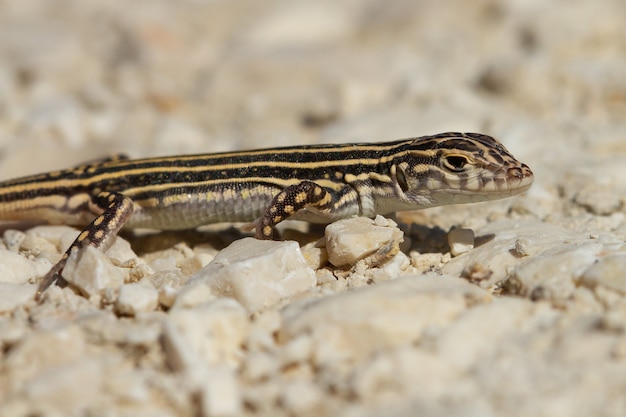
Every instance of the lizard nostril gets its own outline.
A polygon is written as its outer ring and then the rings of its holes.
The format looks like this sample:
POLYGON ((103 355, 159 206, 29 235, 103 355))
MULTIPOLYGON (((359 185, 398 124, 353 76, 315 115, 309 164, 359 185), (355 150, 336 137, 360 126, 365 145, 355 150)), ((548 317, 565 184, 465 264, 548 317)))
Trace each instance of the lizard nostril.
POLYGON ((508 169, 507 174, 510 177, 518 178, 522 178, 524 175, 524 174, 521 168, 519 168, 515 167, 517 168, 512 168, 508 169))

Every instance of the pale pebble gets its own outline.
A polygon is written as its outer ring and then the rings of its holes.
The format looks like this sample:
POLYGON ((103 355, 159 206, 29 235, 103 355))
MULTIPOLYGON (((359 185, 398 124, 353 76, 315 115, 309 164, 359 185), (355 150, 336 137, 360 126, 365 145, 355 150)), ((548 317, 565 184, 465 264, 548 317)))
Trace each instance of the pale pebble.
POLYGON ((279 364, 274 356, 266 352, 255 350, 250 352, 246 355, 244 363, 242 367, 241 374, 243 380, 249 382, 266 380, 275 376, 279 371, 279 364))
POLYGON ((229 364, 233 366, 239 363, 242 357, 242 343, 246 336, 250 325, 247 313, 235 300, 224 298, 189 309, 173 309, 167 317, 164 324, 165 328, 164 337, 167 346, 166 355, 169 362, 174 364, 176 369, 183 370, 194 367, 194 363, 198 361, 209 366, 229 364))
POLYGON ((3 235, 2 240, 6 246, 6 249, 12 252, 18 252, 23 242, 26 237, 25 233, 21 231, 12 229, 7 229, 3 235))
POLYGON ((465 371, 476 365, 477 361, 481 358, 488 357, 501 341, 509 340, 522 332, 531 332, 536 328, 544 327, 558 319, 558 313, 546 305, 537 305, 520 298, 500 298, 491 300, 492 302, 479 304, 459 315, 458 319, 445 328, 436 342, 438 354, 446 358, 449 364, 461 371, 465 371))
POLYGON ((302 247, 302 254, 307 263, 312 270, 317 270, 323 267, 327 264, 328 260, 328 254, 325 248, 319 247, 316 246, 316 243, 310 243, 302 247))
POLYGON ((617 253, 605 256, 601 258, 595 263, 589 266, 582 274, 578 280, 581 284, 593 288, 599 285, 621 292, 626 295, 626 254, 622 253, 617 253))
MULTIPOLYGON (((509 277, 507 273, 516 267, 531 261, 537 255, 548 252, 553 248, 561 246, 565 241, 574 242, 581 242, 588 241, 588 238, 554 225, 548 224, 538 220, 526 220, 522 221, 510 220, 501 220, 492 222, 477 230, 476 247, 468 253, 451 259, 441 266, 442 271, 451 275, 462 276, 463 272, 473 265, 480 265, 483 270, 489 270, 493 272, 483 284, 492 285, 509 277), (522 257, 516 250, 521 239, 528 255, 522 257)), ((414 261, 420 261, 418 256, 414 261)))
POLYGON ((364 399, 394 395, 400 398, 437 398, 446 395, 450 387, 446 381, 459 379, 459 371, 447 361, 446 357, 433 352, 411 346, 403 346, 396 349, 392 349, 359 364, 354 368, 354 375, 350 382, 351 392, 359 398, 364 399))
POLYGON ((108 257, 114 259, 119 265, 124 264, 132 260, 138 261, 138 257, 132 249, 130 243, 124 239, 118 236, 112 236, 106 245, 104 252, 108 257))
POLYGON ((261 241, 251 238, 247 238, 236 241, 216 255, 212 262, 191 278, 187 285, 191 287, 203 285, 210 287, 212 293, 217 295, 236 298, 250 313, 272 306, 284 298, 289 297, 307 290, 316 284, 314 271, 307 265, 297 243, 292 241, 277 242, 271 241, 261 241))
POLYGON ((236 371, 229 368, 212 368, 206 375, 206 377, 201 386, 200 393, 201 415, 204 417, 233 417, 241 415, 243 405, 241 393, 241 389, 236 371))
POLYGON ((290 340, 282 346, 279 352, 279 360, 283 366, 288 366, 307 361, 312 356, 313 350, 313 341, 308 335, 302 335, 290 340))
POLYGON ((79 360, 87 353, 87 346, 85 335, 77 325, 67 325, 59 328, 32 333, 21 340, 7 353, 4 363, 8 378, 15 384, 20 384, 31 379, 36 376, 79 360))
POLYGON ((158 305, 159 295, 158 291, 148 282, 140 282, 138 283, 123 284, 119 289, 119 294, 115 306, 116 312, 121 315, 133 316, 139 313, 151 311, 155 310, 158 305))
POLYGON ((0 318, 0 349, 6 351, 27 335, 30 331, 27 322, 23 321, 11 320, 5 315, 0 318))
POLYGON ((362 217, 355 217, 331 223, 326 229, 325 236, 329 262, 336 266, 354 265, 357 261, 367 258, 376 264, 383 263, 399 251, 399 245, 403 238, 403 233, 396 227, 388 223, 381 226, 374 220, 362 217))
POLYGON ((311 381, 303 379, 298 379, 294 380, 288 381, 280 395, 280 401, 284 408, 292 415, 299 415, 302 413, 310 412, 324 399, 325 395, 318 386, 311 381))
POLYGON ((24 388, 24 395, 29 402, 35 405, 34 409, 43 414, 56 413, 67 415, 74 415, 95 404, 101 395, 104 378, 102 364, 95 359, 83 360, 79 359, 71 363, 52 369, 48 372, 42 373, 27 383, 24 388))
POLYGON ((475 238, 473 230, 464 228, 459 228, 453 227, 448 233, 448 243, 450 247, 450 251, 453 256, 457 256, 473 249, 474 247, 474 238, 475 238))
POLYGON ((399 277, 404 273, 408 273, 410 266, 410 260, 407 255, 402 252, 398 252, 392 259, 376 268, 371 268, 365 272, 365 276, 371 279, 374 283, 380 283, 399 277))
POLYGON ((79 231, 75 228, 64 225, 42 225, 31 228, 25 232, 27 236, 33 236, 45 239, 54 245, 59 250, 63 250, 67 248, 78 235, 79 231))
POLYGON ((122 286, 128 274, 128 270, 113 265, 110 259, 98 249, 91 246, 86 247, 71 254, 63 271, 63 277, 87 296, 97 295, 108 289, 117 290, 122 286))
POLYGON ((162 286, 162 287, 158 289, 158 298, 159 304, 167 308, 171 308, 175 303, 177 294, 177 290, 171 286, 166 284, 162 286))
POLYGON ((30 302, 34 302, 34 298, 37 291, 37 286, 35 285, 16 284, 3 282, 0 282, 0 314, 5 314, 11 312, 20 306, 23 306, 30 302))
POLYGON ((175 299, 172 305, 172 309, 182 308, 182 309, 195 307, 214 300, 218 298, 211 290, 208 286, 201 284, 197 284, 195 285, 187 285, 177 290, 175 295, 175 299))
POLYGON ((358 361, 376 352, 396 345, 418 341, 427 328, 446 325, 456 318, 466 307, 469 299, 484 300, 489 297, 484 291, 461 280, 445 276, 433 275, 429 276, 409 276, 375 286, 326 297, 317 300, 291 304, 283 311, 283 324, 278 334, 278 342, 285 343, 308 334, 312 342, 312 359, 315 365, 325 367, 332 367, 345 360, 358 361))
POLYGON ((577 193, 575 197, 575 202, 595 214, 604 216, 619 211, 622 204, 622 193, 616 192, 614 185, 600 184, 595 183, 589 185, 583 186, 577 193))
POLYGON ((542 299, 563 302, 571 297, 576 287, 576 280, 581 273, 596 260, 603 247, 595 241, 590 241, 581 243, 562 244, 542 252, 532 257, 526 258, 524 262, 512 269, 509 276, 503 284, 504 288, 511 293, 527 296, 535 300, 542 299))
POLYGON ((17 253, 8 250, 0 249, 0 282, 7 284, 24 284, 38 275, 33 267, 33 263, 28 260, 23 256, 17 253))

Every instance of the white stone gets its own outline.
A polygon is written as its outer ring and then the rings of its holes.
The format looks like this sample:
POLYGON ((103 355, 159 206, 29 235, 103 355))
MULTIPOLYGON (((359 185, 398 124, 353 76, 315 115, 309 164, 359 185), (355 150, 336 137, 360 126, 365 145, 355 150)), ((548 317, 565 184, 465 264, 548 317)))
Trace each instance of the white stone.
POLYGON ((286 384, 280 396, 281 403, 290 414, 295 415, 299 415, 312 409, 324 398, 324 395, 318 386, 315 385, 312 381, 301 379, 297 379, 286 384))
POLYGON ((79 231, 75 228, 64 225, 43 225, 31 228, 25 232, 27 236, 32 236, 42 238, 53 244, 57 249, 57 251, 65 250, 78 235, 79 231))
POLYGON ((474 248, 474 234, 473 230, 464 228, 455 228, 457 227, 451 229, 448 233, 448 243, 450 247, 450 251, 453 256, 457 256, 461 254, 469 251, 474 248))
POLYGON ((6 245, 6 249, 12 252, 18 252, 22 243, 27 235, 23 232, 18 230, 9 229, 4 232, 2 239, 3 243, 6 245))
POLYGON ((200 391, 201 409, 203 417, 231 417, 240 416, 242 411, 242 405, 241 389, 239 385, 238 378, 235 370, 228 368, 212 368, 206 375, 205 380, 202 385, 200 391))
POLYGON ((13 382, 19 384, 32 379, 34 377, 78 360, 86 354, 86 341, 83 333, 78 326, 70 325, 50 330, 32 333, 23 339, 9 351, 4 362, 7 375, 13 382))
POLYGON ((454 380, 460 377, 458 370, 447 361, 446 357, 431 351, 410 346, 404 346, 397 349, 388 350, 368 360, 358 364, 350 381, 351 391, 358 397, 364 400, 382 396, 396 395, 400 398, 437 398, 449 392, 450 386, 448 381, 454 380))
POLYGON ((303 256, 307 263, 312 269, 317 270, 321 268, 328 263, 328 254, 325 248, 317 247, 317 244, 314 242, 306 245, 301 248, 303 256))
POLYGON ((622 198, 622 194, 615 191, 615 184, 599 184, 595 183, 582 187, 575 196, 575 202, 584 207, 593 213, 599 215, 607 215, 619 211, 623 201, 622 198))
POLYGON ((36 285, 15 284, 0 282, 0 314, 9 313, 18 307, 34 300, 37 289, 36 285))
POLYGON ((402 252, 398 252, 395 256, 385 263, 376 268, 369 269, 365 272, 365 276, 371 279, 374 283, 379 283, 399 277, 400 275, 409 271, 410 265, 410 260, 407 255, 402 252))
POLYGON ((28 382, 24 389, 24 394, 27 400, 35 405, 35 409, 44 414, 77 415, 86 408, 93 405, 102 393, 102 388, 104 379, 103 370, 101 364, 93 359, 82 359, 51 370, 51 372, 44 372, 28 382))
POLYGON ((104 248, 104 252, 108 257, 116 260, 119 265, 124 264, 132 260, 138 260, 137 256, 132 249, 129 242, 118 236, 112 236, 104 248))
POLYGON ((176 300, 177 290, 169 285, 167 284, 158 289, 158 300, 161 305, 167 308, 171 308, 174 304, 176 300))
POLYGON ((249 321, 247 313, 235 300, 224 298, 190 309, 173 309, 168 316, 164 323, 164 336, 166 347, 166 356, 174 368, 182 371, 193 367, 199 361, 210 367, 218 365, 236 365, 241 361, 243 341, 246 337, 249 326, 249 321))
POLYGON ((432 275, 414 275, 365 288, 306 302, 290 304, 283 312, 283 324, 278 334, 279 343, 286 343, 303 336, 310 337, 312 345, 310 358, 316 366, 331 367, 345 360, 358 361, 376 352, 396 345, 418 341, 426 329, 447 324, 456 318, 466 307, 469 300, 485 300, 489 297, 486 292, 460 279, 432 274, 432 275))
POLYGON ((598 262, 591 265, 584 271, 579 279, 580 284, 593 288, 599 285, 621 292, 622 294, 626 294, 626 253, 616 253, 600 258, 598 262))
POLYGON ((459 319, 443 330, 443 334, 437 339, 437 352, 447 359, 449 363, 460 370, 464 370, 470 367, 484 355, 488 354, 499 341, 519 333, 521 328, 525 323, 529 324, 535 308, 533 304, 519 298, 496 299, 492 302, 478 305, 460 315, 459 319))
POLYGON ((302 335, 290 340, 288 343, 283 345, 279 353, 279 359, 283 366, 287 366, 303 362, 310 358, 313 352, 313 341, 308 335, 302 335))
POLYGON ((69 258, 63 272, 63 277, 70 283, 79 289, 85 295, 90 296, 99 294, 106 290, 118 290, 122 285, 128 273, 125 269, 115 266, 107 256, 98 249, 91 246, 86 247, 73 253, 69 258))
POLYGON ((125 284, 120 287, 118 296, 115 307, 118 314, 124 315, 133 316, 141 312, 146 312, 155 310, 158 305, 159 295, 158 291, 148 282, 125 284))
POLYGON ((399 245, 403 239, 403 233, 394 225, 378 225, 375 220, 362 217, 356 217, 348 219, 341 220, 328 225, 325 234, 329 262, 336 266, 354 265, 357 261, 367 258, 372 259, 372 263, 380 263, 396 254, 399 250, 399 245))
POLYGON ((47 256, 51 259, 56 259, 57 256, 60 256, 60 252, 58 247, 48 240, 42 237, 32 234, 26 234, 23 240, 20 245, 20 249, 32 253, 40 253, 47 256))
POLYGON ((10 284, 25 284, 31 279, 35 278, 36 274, 32 263, 23 256, 17 253, 4 249, 0 249, 0 282, 10 284))
POLYGON ((220 296, 236 298, 249 312, 254 312, 273 305, 282 299, 295 295, 315 286, 316 282, 314 271, 309 267, 304 259, 297 243, 292 241, 275 242, 271 241, 261 241, 251 238, 244 238, 236 241, 220 252, 216 256, 210 263, 190 279, 188 286, 206 285, 210 288, 212 293, 220 296))
POLYGON ((462 256, 454 257, 441 268, 443 272, 457 276, 463 275, 463 271, 473 265, 480 265, 483 270, 493 272, 485 284, 492 285, 507 278, 508 272, 518 266, 530 261, 533 256, 558 248, 565 242, 579 242, 588 241, 588 237, 578 235, 560 227, 552 225, 536 220, 518 221, 502 220, 492 222, 477 230, 477 240, 486 239, 483 243, 477 244, 475 248, 462 256), (518 252, 519 240, 523 241, 523 253, 518 252))
POLYGON ((189 285, 183 287, 176 292, 172 308, 190 308, 198 306, 214 300, 218 297, 211 290, 209 286, 201 284, 189 285))
POLYGON ((266 380, 276 375, 279 370, 279 363, 274 356, 262 351, 257 350, 253 350, 246 355, 244 364, 241 373, 243 379, 249 382, 256 381, 266 380))
POLYGON ((594 263, 603 249, 603 245, 590 240, 586 242, 578 243, 563 244, 544 251, 540 254, 526 258, 524 262, 514 268, 504 283, 505 288, 514 293, 530 297, 534 299, 546 299, 556 301, 565 301, 574 293, 577 278, 590 266, 594 263))

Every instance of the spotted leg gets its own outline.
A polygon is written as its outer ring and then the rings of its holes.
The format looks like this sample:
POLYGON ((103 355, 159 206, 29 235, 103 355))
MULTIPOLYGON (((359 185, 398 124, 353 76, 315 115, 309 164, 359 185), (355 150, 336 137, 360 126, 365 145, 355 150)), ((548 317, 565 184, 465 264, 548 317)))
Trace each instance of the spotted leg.
POLYGON ((299 183, 285 188, 276 195, 263 215, 253 223, 255 229, 255 237, 258 239, 268 240, 273 238, 274 234, 274 227, 279 223, 303 209, 310 207, 322 211, 331 206, 333 199, 331 193, 316 183, 309 181, 303 181, 299 183))
POLYGON ((50 271, 43 278, 37 290, 36 299, 40 299, 44 291, 55 282, 59 285, 66 284, 66 281, 62 278, 61 273, 67 262, 67 260, 71 254, 87 246, 99 247, 108 237, 116 234, 123 226, 133 213, 134 206, 131 199, 119 193, 102 192, 93 198, 93 202, 97 208, 102 213, 91 222, 80 234, 63 255, 60 261, 52 267, 50 271))

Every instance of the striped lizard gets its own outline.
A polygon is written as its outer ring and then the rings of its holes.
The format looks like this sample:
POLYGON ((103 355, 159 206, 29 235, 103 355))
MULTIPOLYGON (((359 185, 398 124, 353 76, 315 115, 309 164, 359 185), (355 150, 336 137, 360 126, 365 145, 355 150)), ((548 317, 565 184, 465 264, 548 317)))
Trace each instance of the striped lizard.
POLYGON ((67 169, 0 182, 0 220, 34 220, 85 227, 61 258, 41 280, 37 297, 55 281, 64 282, 61 273, 70 254, 88 245, 97 247, 122 228, 187 229, 216 222, 249 222, 246 229, 255 231, 255 238, 272 239, 275 225, 288 218, 324 224, 356 215, 371 217, 375 215, 442 205, 500 199, 528 190, 533 181, 533 175, 528 166, 515 159, 500 142, 490 136, 474 133, 444 133, 435 135, 381 143, 359 143, 299 146, 209 154, 131 160, 121 155, 67 169))

